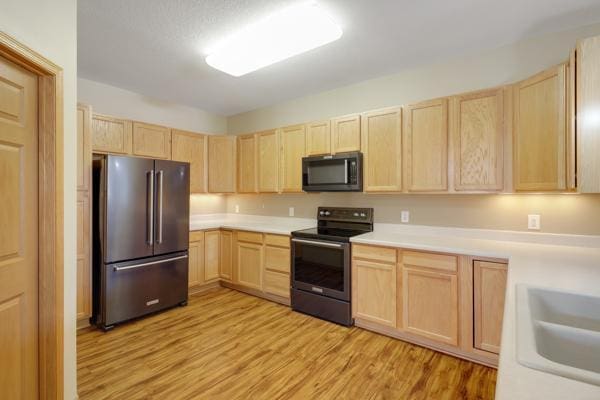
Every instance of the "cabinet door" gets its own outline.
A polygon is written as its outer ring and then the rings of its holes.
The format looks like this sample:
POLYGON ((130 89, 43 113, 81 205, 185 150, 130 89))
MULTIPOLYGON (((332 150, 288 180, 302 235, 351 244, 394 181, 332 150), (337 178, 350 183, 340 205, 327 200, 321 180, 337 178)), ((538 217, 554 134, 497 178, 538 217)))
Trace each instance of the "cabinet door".
POLYGON ((204 275, 204 282, 212 281, 219 278, 220 274, 219 275, 220 237, 220 233, 217 229, 212 231, 205 231, 205 252, 204 275))
POLYGON ((262 290, 262 244, 241 242, 237 242, 237 258, 236 262, 237 270, 237 282, 241 285, 251 288, 262 290))
POLYGON ((504 310, 507 274, 507 265, 502 263, 478 261, 474 261, 473 265, 474 293, 474 347, 483 350, 499 354, 504 310))
POLYGON ((504 103, 503 88, 471 93, 453 97, 452 103, 454 150, 454 186, 456 190, 501 190, 503 186, 503 152, 504 130, 504 103))
POLYGON ((305 125, 295 125, 297 126, 286 127, 281 129, 281 165, 282 169, 281 178, 281 188, 282 192, 302 192, 302 159, 305 155, 305 125))
POLYGON ((265 243, 273 243, 275 246, 267 245, 264 246, 264 292, 276 295, 286 298, 290 298, 290 260, 289 237, 285 236, 265 235, 265 243), (281 245, 286 247, 276 247, 281 245))
POLYGON ((238 171, 238 193, 252 193, 257 191, 257 160, 256 135, 243 135, 237 137, 238 171))
POLYGON ((404 110, 404 156, 406 164, 406 183, 408 191, 447 191, 448 161, 448 103, 446 99, 440 99, 407 106, 404 110))
POLYGON ((204 261, 205 263, 204 254, 205 254, 204 249, 204 240, 197 240, 189 243, 189 262, 188 285, 190 287, 196 286, 202 284, 204 281, 204 261))
POLYGON ((214 193, 231 193, 235 192, 235 171, 236 159, 235 154, 236 152, 235 137, 231 136, 208 136, 208 180, 209 192, 214 193))
POLYGON ((355 318, 367 320, 383 325, 396 327, 396 265, 364 260, 353 259, 353 279, 354 283, 353 288, 353 301, 355 305, 355 318))
POLYGON ((91 253, 90 206, 90 198, 88 193, 79 191, 77 201, 77 319, 85 319, 90 317, 92 311, 91 307, 92 297, 91 290, 92 286, 91 273, 91 253))
POLYGON ((564 190, 566 186, 566 72, 565 65, 560 65, 514 85, 513 163, 514 189, 520 191, 541 191, 564 190))
POLYGON ((133 122, 133 154, 139 156, 164 159, 170 159, 171 155, 171 130, 166 127, 137 122, 133 122))
POLYGON ((90 187, 91 173, 91 158, 92 154, 91 143, 91 110, 89 106, 82 105, 78 105, 77 110, 77 190, 82 191, 88 191, 90 187))
POLYGON ((332 154, 344 152, 359 151, 361 150, 361 120, 359 114, 345 116, 331 119, 332 142, 331 149, 332 154))
POLYGON ((577 186, 580 193, 600 193, 600 129, 598 104, 600 104, 600 72, 597 67, 600 63, 600 35, 580 40, 577 47, 576 60, 576 67, 577 123, 576 127, 577 133, 577 186))
POLYGON ((171 160, 186 162, 190 163, 190 193, 205 193, 207 189, 206 180, 206 136, 204 135, 176 130, 172 130, 172 137, 171 160))
POLYGON ((219 259, 220 276, 223 280, 232 281, 232 270, 233 236, 233 231, 221 231, 220 234, 220 261, 219 259))
POLYGON ((306 155, 310 156, 313 155, 317 155, 330 154, 331 150, 330 141, 331 143, 331 136, 330 121, 321 121, 307 124, 306 129, 306 155))
POLYGON ((362 125, 361 131, 364 166, 364 182, 363 187, 366 192, 390 192, 401 191, 402 187, 401 178, 402 165, 401 160, 401 108, 389 109, 364 113, 361 117, 362 125))
POLYGON ((92 148, 93 152, 100 153, 131 154, 132 148, 132 125, 131 121, 95 114, 92 115, 92 148))
POLYGON ((257 136, 258 144, 258 191, 262 193, 277 192, 279 189, 279 145, 278 134, 276 130, 260 132, 257 136))

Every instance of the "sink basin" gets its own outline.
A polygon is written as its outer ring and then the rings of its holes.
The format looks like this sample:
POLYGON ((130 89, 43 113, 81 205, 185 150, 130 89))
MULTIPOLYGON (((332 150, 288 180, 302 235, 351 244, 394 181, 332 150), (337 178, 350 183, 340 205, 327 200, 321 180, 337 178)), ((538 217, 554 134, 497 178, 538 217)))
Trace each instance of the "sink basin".
POLYGON ((519 363, 531 368, 600 386, 600 297, 596 297, 524 285, 517 285, 517 356, 519 363))

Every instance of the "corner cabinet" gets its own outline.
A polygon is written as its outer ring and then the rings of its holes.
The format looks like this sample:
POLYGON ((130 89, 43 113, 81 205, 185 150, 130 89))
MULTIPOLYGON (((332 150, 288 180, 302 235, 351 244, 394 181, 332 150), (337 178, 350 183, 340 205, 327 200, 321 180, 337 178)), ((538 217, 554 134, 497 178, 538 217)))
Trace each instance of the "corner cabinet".
POLYGON ((423 192, 444 191, 448 189, 447 179, 448 173, 448 99, 439 99, 403 107, 404 129, 404 153, 406 184, 406 189, 410 192, 423 192))
POLYGON ((138 156, 165 159, 170 159, 171 155, 171 129, 166 127, 139 122, 133 122, 133 137, 132 154, 138 156))
POLYGON ((281 152, 280 162, 281 166, 281 192, 302 192, 302 159, 305 155, 305 144, 306 140, 305 133, 305 125, 296 125, 283 128, 280 130, 281 152))
POLYGON ((172 130, 171 160, 190 163, 190 191, 192 194, 197 193, 204 193, 207 191, 206 162, 207 140, 205 135, 176 130, 172 130))
POLYGON ((97 114, 93 114, 91 124, 92 133, 91 131, 92 151, 96 153, 132 154, 132 125, 131 121, 97 114))
POLYGON ((257 170, 258 178, 257 180, 258 192, 263 193, 274 193, 279 191, 279 136, 276 130, 259 132, 256 136, 257 144, 257 170))
POLYGON ((210 135, 208 138, 208 191, 211 193, 234 193, 236 189, 235 185, 236 161, 236 136, 224 136, 210 135))
POLYGON ((514 85, 513 161, 514 187, 515 191, 557 191, 566 189, 566 120, 567 102, 566 79, 566 65, 562 64, 514 85))
POLYGON ((368 112, 361 115, 362 128, 361 133, 364 166, 363 170, 364 180, 363 187, 365 192, 398 192, 402 190, 401 124, 402 117, 400 108, 387 109, 368 112))
POLYGON ((454 150, 454 189, 458 191, 499 191, 503 189, 504 139, 505 126, 504 121, 504 88, 499 88, 455 96, 451 100, 451 127, 454 150))
POLYGON ((238 193, 255 193, 257 190, 257 148, 256 144, 257 140, 254 134, 246 135, 237 136, 237 189, 238 193))

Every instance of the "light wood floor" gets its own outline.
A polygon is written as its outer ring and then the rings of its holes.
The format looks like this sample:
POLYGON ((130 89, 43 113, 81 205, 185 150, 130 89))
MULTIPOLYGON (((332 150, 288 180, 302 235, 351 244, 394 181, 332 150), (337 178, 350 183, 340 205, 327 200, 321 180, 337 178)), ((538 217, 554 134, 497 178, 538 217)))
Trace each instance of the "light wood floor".
POLYGON ((497 372, 492 369, 357 328, 346 328, 293 312, 289 308, 228 289, 218 289, 207 294, 191 296, 188 307, 178 308, 144 319, 120 326, 107 333, 89 328, 78 333, 78 378, 80 399, 356 399, 493 399, 497 372))

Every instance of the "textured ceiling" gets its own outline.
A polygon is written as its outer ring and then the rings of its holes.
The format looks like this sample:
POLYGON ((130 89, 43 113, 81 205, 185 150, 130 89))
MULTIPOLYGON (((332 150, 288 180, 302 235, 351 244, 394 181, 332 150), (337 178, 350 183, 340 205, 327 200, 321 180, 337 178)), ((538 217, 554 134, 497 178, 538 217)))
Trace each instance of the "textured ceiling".
POLYGON ((323 0, 317 2, 336 19, 344 31, 342 38, 333 43, 238 78, 232 77, 209 67, 204 60, 206 49, 240 27, 299 0, 78 0, 78 73, 81 77, 109 84, 161 99, 197 107, 215 113, 228 116, 298 97, 389 74, 405 68, 484 49, 497 47, 526 37, 588 24, 600 20, 600 2, 596 0, 352 0, 323 0))

